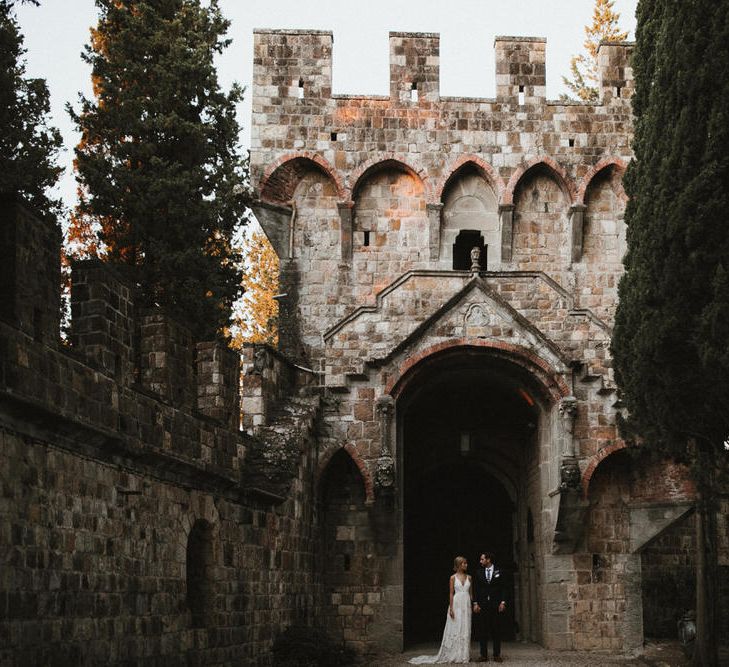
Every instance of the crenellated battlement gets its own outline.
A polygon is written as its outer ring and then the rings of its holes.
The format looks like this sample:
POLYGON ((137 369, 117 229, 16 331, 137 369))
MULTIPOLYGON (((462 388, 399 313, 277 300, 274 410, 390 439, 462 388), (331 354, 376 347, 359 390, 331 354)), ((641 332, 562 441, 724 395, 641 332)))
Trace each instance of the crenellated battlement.
MULTIPOLYGON (((299 105, 318 104, 327 99, 389 100, 391 104, 428 106, 440 101, 465 100, 469 98, 440 97, 440 37, 438 33, 389 32, 389 49, 390 95, 340 95, 332 93, 332 61, 333 33, 329 31, 255 29, 254 36, 253 98, 272 98, 285 105, 291 100, 298 100, 299 105)), ((496 80, 496 96, 493 101, 515 104, 542 104, 546 102, 546 37, 498 36, 494 40, 496 80), (519 92, 525 95, 520 103, 519 92)), ((629 62, 632 42, 606 42, 599 63, 601 93, 609 93, 610 98, 615 97, 614 88, 621 87, 620 97, 628 98, 632 90, 632 72, 629 62)), ((490 98, 470 98, 483 101, 490 98)), ((603 94, 603 102, 609 101, 603 94)))
POLYGON ((117 443, 108 451, 147 452, 146 456, 172 456, 192 467, 212 467, 224 476, 237 476, 244 437, 239 430, 239 356, 220 341, 195 341, 189 329, 160 310, 139 309, 136 289, 119 268, 97 260, 78 261, 73 265, 71 347, 58 345, 60 233, 15 204, 5 209, 8 223, 3 225, 3 253, 12 260, 5 263, 2 339, 3 348, 0 392, 3 406, 15 411, 36 408, 57 431, 85 431, 97 433, 96 439, 117 443))

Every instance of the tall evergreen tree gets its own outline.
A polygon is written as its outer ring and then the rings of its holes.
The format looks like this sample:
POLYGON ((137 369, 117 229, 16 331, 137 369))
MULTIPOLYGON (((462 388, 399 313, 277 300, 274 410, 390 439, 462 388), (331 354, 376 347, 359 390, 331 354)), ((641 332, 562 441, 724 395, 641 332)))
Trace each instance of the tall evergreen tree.
POLYGON ((55 161, 63 141, 57 129, 49 126, 47 120, 50 109, 49 93, 44 79, 25 78, 25 69, 23 39, 13 9, 17 3, 12 0, 0 0, 0 129, 0 193, 15 196, 32 208, 37 215, 55 220, 62 209, 60 200, 50 197, 47 190, 55 185, 62 170, 55 161))
MULTIPOLYGON (((613 9, 614 0, 596 0, 593 10, 592 23, 584 28, 586 38, 583 45, 586 53, 571 57, 570 70, 571 78, 563 76, 562 80, 570 92, 578 100, 585 102, 597 102, 599 98, 599 92, 597 87, 599 80, 597 58, 599 46, 602 41, 624 41, 627 37, 627 32, 620 30, 618 23, 620 14, 613 9)), ((564 94, 559 97, 564 101, 572 99, 569 95, 564 94)))
POLYGON ((101 17, 82 58, 92 66, 94 99, 82 99, 79 113, 69 110, 83 136, 76 150, 76 168, 81 189, 72 232, 79 239, 89 238, 89 230, 100 229, 100 252, 112 261, 129 264, 148 304, 159 304, 188 323, 199 338, 219 335, 229 320, 232 304, 240 292, 241 277, 239 257, 230 242, 234 228, 243 220, 246 204, 239 185, 247 179, 247 164, 239 154, 236 104, 242 99, 242 89, 235 84, 227 95, 220 89, 213 60, 230 42, 222 38, 230 24, 222 16, 216 0, 205 9, 198 0, 96 0, 101 17))
POLYGON ((729 67, 729 3, 710 0, 643 0, 638 4, 636 42, 633 64, 636 84, 633 107, 636 119, 634 147, 635 157, 626 174, 628 242, 612 347, 617 380, 628 414, 625 436, 640 438, 643 448, 691 463, 698 491, 697 522, 699 545, 697 573, 697 616, 698 634, 695 665, 717 665, 717 477, 727 466, 726 442, 729 436, 729 283, 727 276, 729 257, 729 79, 722 75, 729 67))

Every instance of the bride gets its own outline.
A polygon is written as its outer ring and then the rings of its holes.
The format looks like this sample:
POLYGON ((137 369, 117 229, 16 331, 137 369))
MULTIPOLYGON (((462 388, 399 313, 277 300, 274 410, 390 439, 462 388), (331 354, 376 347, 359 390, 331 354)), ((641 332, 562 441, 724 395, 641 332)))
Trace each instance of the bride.
POLYGON ((449 606, 440 651, 436 656, 420 656, 410 659, 409 664, 462 663, 468 663, 470 658, 472 601, 471 578, 467 573, 467 560, 461 556, 457 556, 454 562, 454 573, 450 578, 450 587, 449 606))

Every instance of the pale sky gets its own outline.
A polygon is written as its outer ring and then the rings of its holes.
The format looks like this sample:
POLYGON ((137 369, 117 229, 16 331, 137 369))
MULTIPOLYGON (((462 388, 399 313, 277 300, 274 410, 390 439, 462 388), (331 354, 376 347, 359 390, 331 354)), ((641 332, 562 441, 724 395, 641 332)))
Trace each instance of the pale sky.
MULTIPOLYGON (((389 94, 388 31, 440 32, 442 95, 491 97, 495 96, 493 40, 496 35, 538 36, 547 38, 547 97, 554 100, 563 91, 561 76, 568 73, 570 56, 582 52, 584 27, 591 19, 594 0, 220 0, 222 12, 232 22, 228 35, 234 41, 219 61, 220 84, 226 89, 234 79, 249 88, 252 75, 252 32, 254 28, 286 28, 330 30, 334 33, 333 83, 334 93, 389 94)), ((75 183, 71 169, 72 149, 79 139, 64 108, 68 101, 77 106, 78 91, 90 96, 89 70, 79 57, 97 15, 93 0, 41 0, 41 7, 20 6, 18 16, 27 49, 27 75, 46 78, 51 93, 52 121, 62 132, 66 148, 61 161, 66 171, 59 188, 66 204, 71 207, 75 201, 75 183)), ((614 9, 621 14, 621 27, 634 39, 636 0, 615 0, 614 9)), ((250 139, 250 102, 247 98, 239 110, 239 121, 242 127, 241 144, 247 149, 250 139)))

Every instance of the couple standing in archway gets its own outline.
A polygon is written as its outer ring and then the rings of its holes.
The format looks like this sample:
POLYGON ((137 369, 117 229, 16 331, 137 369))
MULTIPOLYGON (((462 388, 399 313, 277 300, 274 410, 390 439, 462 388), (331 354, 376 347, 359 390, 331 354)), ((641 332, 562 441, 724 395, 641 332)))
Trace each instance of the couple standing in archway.
POLYGON ((489 552, 483 552, 479 559, 479 565, 473 578, 468 572, 468 561, 462 556, 455 557, 454 572, 449 581, 449 602, 444 631, 439 652, 434 656, 419 656, 410 660, 410 664, 469 663, 470 659, 472 617, 475 617, 480 643, 480 661, 488 660, 488 639, 492 640, 494 662, 501 662, 501 617, 506 607, 506 591, 502 574, 493 561, 493 555, 489 552))

